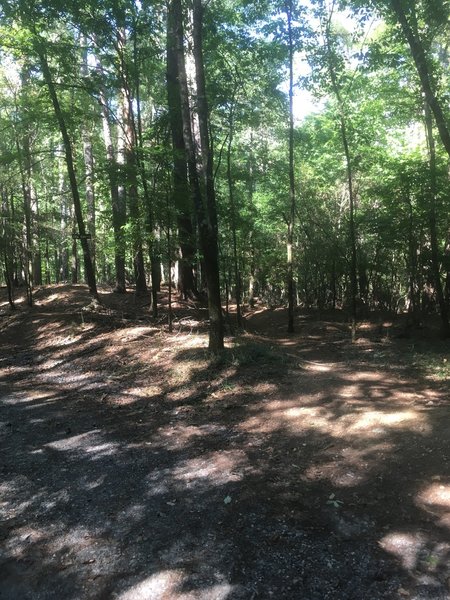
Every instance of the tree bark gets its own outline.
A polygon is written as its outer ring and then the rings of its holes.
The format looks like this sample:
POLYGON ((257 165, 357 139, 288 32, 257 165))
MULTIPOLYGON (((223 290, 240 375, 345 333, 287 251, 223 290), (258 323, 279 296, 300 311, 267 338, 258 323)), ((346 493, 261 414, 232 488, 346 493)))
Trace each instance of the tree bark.
POLYGON ((141 109, 140 90, 140 78, 139 59, 137 43, 137 23, 135 20, 133 31, 134 84, 135 90, 136 117, 137 127, 136 126, 133 114, 133 103, 130 101, 130 110, 134 131, 134 136, 137 142, 136 153, 136 159, 141 178, 146 214, 146 224, 148 235, 148 243, 150 260, 151 292, 151 301, 152 315, 155 319, 158 314, 158 298, 157 294, 160 289, 160 262, 157 250, 155 224, 155 215, 153 203, 153 199, 155 195, 151 196, 148 183, 144 149, 143 129, 141 109))
POLYGON ((194 278, 195 239, 191 216, 192 210, 187 173, 186 150, 183 134, 183 125, 177 63, 176 42, 173 3, 170 3, 168 8, 167 65, 166 73, 167 81, 167 92, 172 143, 172 178, 173 182, 172 203, 176 210, 177 218, 179 253, 179 289, 184 298, 198 296, 194 278))
POLYGON ((202 161, 202 173, 205 192, 205 201, 202 194, 198 169, 198 162, 194 145, 191 124, 191 114, 185 64, 182 8, 180 0, 172 0, 172 7, 174 18, 178 74, 183 124, 183 135, 186 148, 190 186, 196 213, 201 247, 203 258, 203 266, 206 277, 208 293, 208 304, 210 324, 209 331, 209 350, 215 354, 223 348, 223 322, 220 295, 217 234, 217 220, 213 177, 212 158, 209 143, 207 102, 206 98, 202 43, 202 8, 200 0, 194 0, 193 25, 194 55, 196 71, 197 95, 197 107, 199 120, 202 161))
POLYGON ((136 293, 145 293, 147 289, 144 266, 142 243, 141 223, 139 207, 137 171, 136 144, 136 136, 133 112, 133 101, 125 58, 126 35, 125 28, 119 28, 117 46, 120 64, 119 73, 121 78, 122 88, 120 93, 121 123, 119 123, 122 155, 121 160, 123 167, 121 177, 120 193, 123 194, 124 201, 128 200, 129 216, 131 224, 133 266, 136 289, 136 293))
POLYGON ((212 352, 217 352, 224 348, 224 335, 220 291, 218 245, 218 227, 213 168, 213 155, 209 139, 209 115, 206 91, 206 83, 203 56, 203 8, 201 0, 193 0, 193 36, 194 46, 193 51, 195 64, 197 93, 197 111, 199 122, 203 177, 205 184, 205 200, 206 210, 202 210, 199 216, 199 229, 202 240, 208 289, 208 302, 210 323, 209 342, 209 347, 212 352))

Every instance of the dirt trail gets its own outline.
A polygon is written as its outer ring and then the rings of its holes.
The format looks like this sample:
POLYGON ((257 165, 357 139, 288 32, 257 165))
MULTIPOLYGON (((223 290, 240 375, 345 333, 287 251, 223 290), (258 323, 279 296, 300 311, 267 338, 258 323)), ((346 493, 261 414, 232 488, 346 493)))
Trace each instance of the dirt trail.
POLYGON ((450 437, 448 381, 427 379, 424 371, 411 365, 412 342, 388 339, 371 324, 360 330, 360 342, 351 346, 345 324, 335 319, 317 321, 309 315, 298 315, 298 334, 286 337, 283 311, 255 311, 246 317, 248 331, 235 343, 230 339, 223 360, 211 362, 206 355, 204 329, 197 312, 176 308, 175 333, 171 337, 147 317, 145 302, 104 295, 105 308, 98 312, 83 309, 89 301, 83 287, 60 286, 38 292, 33 310, 20 309, 17 315, 0 317, 0 427, 1 441, 0 464, 0 600, 63 600, 106 599, 135 600, 280 599, 305 600, 450 599, 450 437))

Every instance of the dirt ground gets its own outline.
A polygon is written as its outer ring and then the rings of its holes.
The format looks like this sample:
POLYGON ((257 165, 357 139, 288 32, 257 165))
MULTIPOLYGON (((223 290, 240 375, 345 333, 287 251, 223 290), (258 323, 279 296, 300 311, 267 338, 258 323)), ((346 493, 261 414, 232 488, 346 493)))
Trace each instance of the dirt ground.
POLYGON ((4 295, 0 301, 0 513, 0 600, 20 600, 189 600, 286 599, 305 600, 450 599, 450 437, 448 345, 420 336, 404 338, 396 325, 380 320, 360 324, 357 343, 351 345, 347 324, 337 315, 297 313, 295 336, 285 334, 285 311, 258 308, 246 315, 246 333, 227 340, 227 349, 220 359, 211 360, 205 351, 206 331, 203 312, 188 304, 175 306, 174 333, 168 334, 164 316, 154 322, 148 315, 148 300, 102 292, 103 307, 93 308, 83 286, 55 286, 37 291, 34 308, 9 311, 4 295))

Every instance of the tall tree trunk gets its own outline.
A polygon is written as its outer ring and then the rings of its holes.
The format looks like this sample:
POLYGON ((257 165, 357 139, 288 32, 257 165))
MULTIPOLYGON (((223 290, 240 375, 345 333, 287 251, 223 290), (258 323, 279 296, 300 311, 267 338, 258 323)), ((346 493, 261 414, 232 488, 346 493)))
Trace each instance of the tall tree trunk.
POLYGON ((327 47, 327 54, 328 68, 333 91, 338 107, 341 138, 343 146, 346 163, 347 179, 349 199, 349 229, 351 250, 350 273, 351 303, 351 311, 352 325, 351 330, 352 342, 356 337, 357 307, 358 286, 357 281, 357 252, 355 218, 355 200, 353 180, 353 173, 347 126, 347 117, 344 102, 341 93, 339 84, 337 79, 333 57, 333 50, 330 38, 330 19, 328 19, 325 31, 325 36, 327 47))
POLYGON ((406 200, 408 208, 408 254, 409 286, 409 301, 410 299, 409 311, 412 317, 412 323, 417 324, 419 320, 420 299, 419 288, 417 280, 417 242, 415 234, 415 227, 413 210, 413 206, 409 190, 406 190, 406 200))
POLYGON ((121 147, 123 168, 121 173, 122 179, 119 189, 125 200, 128 200, 129 215, 131 227, 133 267, 136 289, 136 293, 145 293, 147 289, 145 275, 142 244, 141 223, 139 205, 138 190, 136 148, 136 139, 134 121, 132 109, 133 100, 125 57, 126 43, 126 33, 125 28, 119 28, 117 46, 120 64, 119 73, 121 80, 122 88, 120 94, 121 121, 119 125, 120 129, 121 147))
MULTIPOLYGON (((147 203, 147 216, 146 223, 148 239, 151 268, 151 301, 152 317, 155 318, 158 316, 158 292, 160 291, 161 283, 161 264, 159 252, 159 233, 156 227, 154 210, 151 202, 150 201, 150 194, 148 194, 149 201, 147 203)), ((154 172, 152 176, 152 194, 155 198, 156 182, 156 173, 154 172)))
POLYGON ((33 286, 32 277, 32 241, 31 208, 31 202, 30 183, 28 179, 23 165, 22 154, 16 134, 16 146, 18 154, 18 161, 21 178, 23 201, 23 208, 25 220, 25 227, 23 232, 22 243, 23 253, 22 251, 23 270, 26 287, 27 305, 33 306, 33 297, 32 290, 33 286))
POLYGON ((1 210, 0 215, 1 213, 0 243, 1 253, 3 257, 4 269, 4 277, 7 288, 8 300, 11 309, 15 310, 14 297, 13 272, 13 250, 11 226, 13 221, 10 214, 7 190, 2 186, 0 186, 0 198, 1 202, 0 206, 1 210))
POLYGON ((79 263, 78 260, 78 252, 76 236, 76 223, 71 214, 71 220, 73 220, 72 234, 71 253, 71 284, 78 284, 79 263))
POLYGON ((230 210, 232 236, 233 258, 233 265, 235 285, 237 327, 242 328, 241 299, 241 281, 239 267, 237 241, 236 207, 235 203, 234 190, 231 167, 231 154, 233 141, 234 125, 234 92, 229 113, 229 128, 227 152, 227 179, 230 210))
POLYGON ((95 205, 94 176, 94 165, 92 145, 92 140, 85 124, 83 124, 82 134, 83 146, 83 154, 85 169, 85 180, 87 211, 87 230, 90 237, 88 241, 92 258, 93 266, 95 272, 96 252, 95 244, 96 226, 95 216, 96 212, 95 205))
POLYGON ((130 112, 132 116, 132 121, 135 139, 137 143, 136 159, 140 173, 144 198, 144 202, 146 213, 146 223, 148 235, 149 257, 150 255, 151 296, 152 316, 156 319, 158 312, 157 293, 160 289, 160 261, 157 252, 154 206, 152 197, 150 193, 145 159, 143 130, 140 93, 140 71, 137 41, 137 22, 134 23, 133 38, 134 76, 136 114, 137 128, 133 114, 133 103, 130 101, 130 112))
MULTIPOLYGON (((248 294, 248 303, 251 308, 253 308, 255 303, 255 291, 256 281, 257 265, 255 247, 254 231, 251 230, 249 238, 250 260, 248 294)), ((248 155, 248 196, 250 209, 253 213, 255 209, 253 200, 254 188, 254 167, 253 144, 253 130, 250 131, 250 145, 248 155)))
POLYGON ((176 25, 173 12, 173 3, 170 3, 168 9, 167 62, 167 92, 172 143, 172 178, 173 182, 172 195, 172 205, 176 208, 179 251, 179 289, 184 298, 198 296, 194 278, 195 239, 191 216, 192 210, 187 173, 186 152, 183 134, 183 125, 180 94, 180 87, 178 76, 175 29, 176 25))
POLYGON ((425 101, 425 119, 429 154, 430 176, 429 196, 428 201, 430 232, 432 267, 433 276, 440 312, 442 324, 442 335, 446 338, 450 337, 449 310, 444 295, 440 272, 439 249, 438 238, 437 234, 436 201, 437 184, 436 181, 436 155, 431 113, 429 105, 425 101))
MULTIPOLYGON (((85 189, 87 209, 87 230, 90 237, 88 242, 92 258, 93 265, 95 273, 96 253, 95 243, 96 225, 95 217, 96 211, 94 180, 94 158, 92 144, 92 139, 89 131, 89 127, 87 122, 83 120, 82 129, 83 155, 85 171, 85 189)), ((86 38, 83 34, 80 39, 82 55, 81 75, 86 78, 89 76, 88 59, 88 54, 86 38)))
POLYGON ((94 298, 98 300, 98 296, 94 269, 90 253, 82 211, 79 191, 73 159, 72 148, 70 139, 63 114, 58 99, 45 52, 37 35, 34 39, 34 45, 39 58, 41 67, 59 127, 63 142, 65 157, 75 213, 81 245, 83 252, 85 274, 90 293, 94 298))
MULTIPOLYGON (((112 214, 112 222, 114 233, 115 290, 116 293, 126 293, 125 263, 125 240, 124 227, 126 223, 126 213, 123 194, 119 195, 118 178, 118 163, 116 153, 116 149, 113 140, 111 128, 111 118, 105 89, 100 85, 99 92, 99 101, 101 109, 103 140, 105 145, 112 214)), ((99 71, 103 70, 100 60, 96 57, 96 66, 99 71)))
POLYGON ((217 352, 223 348, 224 342, 224 335, 220 291, 218 245, 218 230, 216 200, 214 184, 213 163, 213 155, 209 139, 209 115, 206 91, 206 83, 203 56, 203 11, 202 0, 193 0, 193 37, 194 45, 193 50, 196 75, 197 97, 197 110, 200 134, 203 176, 205 184, 205 201, 206 209, 199 215, 201 223, 199 227, 203 240, 205 265, 208 289, 208 301, 210 324, 209 345, 210 351, 217 352))
POLYGON ((190 186, 196 212, 201 248, 203 256, 203 266, 206 277, 208 293, 208 304, 210 324, 209 331, 209 349, 215 353, 220 351, 223 347, 223 322, 220 295, 217 234, 217 222, 213 176, 212 159, 209 144, 207 100, 206 99, 202 44, 202 8, 200 0, 194 0, 193 23, 194 53, 196 71, 197 95, 197 107, 199 120, 202 161, 202 172, 205 191, 205 202, 202 193, 198 170, 198 162, 194 145, 191 124, 191 114, 185 64, 182 9, 180 0, 172 0, 172 7, 174 19, 177 54, 178 77, 180 85, 180 93, 183 124, 183 133, 187 156, 190 186))
POLYGON ((289 76, 289 214, 287 226, 287 282, 288 304, 288 333, 294 333, 294 315, 295 295, 294 272, 293 268, 294 260, 293 254, 294 240, 294 227, 296 207, 295 179, 294 162, 294 126, 293 103, 293 90, 294 86, 293 77, 293 67, 294 49, 292 29, 292 0, 289 0, 286 6, 286 12, 288 27, 289 76))
MULTIPOLYGON (((29 118, 25 122, 25 129, 23 133, 22 143, 23 149, 23 164, 26 192, 28 199, 26 202, 29 213, 30 238, 29 243, 30 263, 31 261, 30 272, 32 285, 42 285, 42 272, 40 244, 39 219, 39 211, 38 200, 36 190, 34 183, 32 159, 32 130, 29 118)), ((21 92, 23 96, 22 105, 27 107, 27 87, 29 82, 30 72, 29 66, 24 66, 21 72, 21 92)))
MULTIPOLYGON (((33 296, 32 292, 33 286, 32 268, 33 262, 33 245, 32 224, 31 159, 30 140, 29 123, 25 121, 24 129, 19 130, 15 124, 15 120, 12 120, 19 168, 22 191, 23 203, 24 225, 22 238, 21 251, 23 267, 23 272, 26 288, 27 304, 32 307, 33 301, 33 296)), ((25 67, 23 67, 20 74, 21 80, 21 93, 22 105, 26 106, 26 94, 25 89, 29 79, 29 70, 25 67)), ((15 109, 19 111, 16 95, 14 95, 15 109)))
POLYGON ((66 195, 65 184, 65 177, 64 160, 60 154, 63 150, 62 146, 58 146, 58 156, 57 160, 58 172, 58 186, 59 208, 60 217, 58 225, 59 227, 58 245, 54 250, 55 276, 55 282, 58 283, 62 281, 66 283, 69 279, 69 253, 68 248, 69 230, 73 233, 71 226, 70 212, 66 195))

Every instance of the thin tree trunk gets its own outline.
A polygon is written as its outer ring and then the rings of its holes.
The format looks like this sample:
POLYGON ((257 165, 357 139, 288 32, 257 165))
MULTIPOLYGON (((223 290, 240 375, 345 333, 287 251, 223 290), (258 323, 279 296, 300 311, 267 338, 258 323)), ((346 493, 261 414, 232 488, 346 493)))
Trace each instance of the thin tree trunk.
MULTIPOLYGON (((249 245, 250 249, 250 267, 248 291, 248 303, 251 308, 253 308, 255 303, 255 295, 256 275, 257 269, 256 265, 254 232, 252 230, 250 233, 249 245)), ((254 189, 254 168, 253 159, 254 161, 253 152, 253 130, 250 131, 250 143, 248 161, 248 187, 249 205, 252 212, 255 210, 253 199, 254 189)))
POLYGON ((12 269, 13 253, 13 249, 11 241, 11 228, 12 220, 9 209, 8 194, 6 190, 0 186, 1 212, 0 248, 1 246, 4 262, 4 275, 8 296, 8 301, 11 309, 15 310, 14 297, 14 290, 12 269))
POLYGON ((446 338, 450 337, 449 310, 444 295, 440 272, 439 251, 437 232, 436 203, 436 193, 437 189, 436 180, 436 155, 435 146, 430 108, 427 102, 425 102, 425 119, 429 154, 430 176, 429 203, 429 216, 432 268, 433 276, 442 323, 442 335, 446 338))
POLYGON ((141 108, 140 91, 140 77, 137 42, 136 23, 135 24, 133 35, 133 48, 135 79, 135 94, 137 125, 136 127, 133 115, 133 103, 130 101, 130 112, 132 116, 132 122, 134 130, 134 136, 138 144, 136 155, 136 159, 141 178, 146 212, 146 222, 148 234, 148 243, 150 260, 151 292, 151 298, 152 316, 156 319, 158 312, 158 298, 157 293, 160 288, 160 262, 157 254, 157 250, 155 224, 155 217, 152 197, 149 189, 144 151, 143 129, 141 108))
POLYGON ((65 157, 75 213, 81 245, 83 252, 85 275, 91 295, 98 300, 95 274, 89 249, 85 226, 82 213, 81 202, 73 159, 71 143, 63 114, 58 99, 48 63, 47 58, 39 40, 36 37, 34 40, 35 48, 38 54, 43 74, 49 93, 62 138, 64 147, 65 157))
POLYGON ((21 177, 23 201, 23 206, 25 221, 25 228, 22 239, 23 257, 23 268, 26 287, 27 304, 32 307, 33 303, 33 295, 32 291, 33 287, 32 276, 32 244, 31 205, 30 182, 26 176, 22 161, 22 154, 16 134, 16 146, 18 154, 19 169, 21 177))
POLYGON ((96 225, 95 218, 96 211, 95 206, 94 175, 94 165, 92 145, 92 141, 85 125, 83 124, 82 136, 83 140, 83 153, 85 169, 85 184, 86 192, 87 214, 87 230, 90 237, 88 241, 92 258, 94 272, 95 270, 96 255, 95 246, 96 225))
POLYGON ((126 36, 125 28, 120 28, 118 32, 117 46, 120 64, 119 73, 121 78, 122 88, 120 95, 121 117, 120 131, 122 156, 121 160, 123 164, 122 177, 120 192, 128 202, 129 214, 131 226, 132 248, 133 268, 136 287, 136 293, 145 293, 147 289, 144 266, 138 192, 136 146, 136 136, 132 106, 133 101, 125 58, 126 36))
POLYGON ((78 257, 78 253, 76 237, 76 223, 74 220, 72 229, 73 235, 72 233, 71 254, 71 284, 78 284, 78 274, 79 270, 78 257))
POLYGON ((286 12, 288 27, 289 76, 289 214, 287 228, 287 282, 288 304, 288 333, 294 333, 294 315, 295 295, 294 272, 293 268, 294 260, 293 254, 294 238, 294 227, 296 207, 295 179, 294 162, 294 126, 293 103, 293 90, 294 86, 293 77, 293 62, 294 52, 292 28, 292 0, 289 0, 286 6, 286 12))
POLYGON ((172 298, 172 281, 173 283, 172 274, 172 250, 171 227, 170 207, 169 202, 169 194, 167 197, 167 243, 168 267, 168 327, 169 333, 173 333, 173 321, 172 298))
POLYGON ((233 255, 233 263, 235 286, 236 312, 237 324, 237 328, 242 328, 241 299, 241 285, 239 268, 237 243, 236 220, 236 210, 234 194, 234 189, 231 168, 231 153, 233 140, 234 126, 234 93, 231 101, 231 105, 229 113, 229 130, 227 152, 227 179, 231 221, 232 239, 233 255))
MULTIPOLYGON (((118 179, 118 163, 116 155, 116 151, 112 137, 110 113, 108 105, 106 91, 101 85, 99 91, 99 101, 101 108, 103 138, 106 152, 111 203, 112 217, 112 222, 114 233, 114 248, 115 278, 116 282, 114 291, 117 293, 126 293, 125 263, 125 242, 124 227, 126 223, 126 214, 125 205, 123 201, 123 195, 119 196, 118 179)), ((96 65, 98 70, 102 72, 102 66, 100 61, 96 56, 96 65)))
POLYGON ((410 307, 410 312, 412 316, 412 322, 417 325, 418 319, 418 314, 420 307, 420 298, 418 293, 417 274, 417 244, 414 233, 413 204, 408 190, 407 192, 406 200, 408 205, 408 247, 409 263, 408 267, 409 273, 409 285, 410 307))
POLYGON ((341 136, 346 162, 347 178, 349 198, 349 227, 351 251, 350 274, 351 300, 351 312, 352 322, 351 331, 352 341, 356 340, 357 302, 358 291, 357 278, 357 253, 356 238, 355 215, 355 201, 353 181, 352 161, 349 146, 347 126, 347 118, 344 104, 337 79, 332 56, 333 52, 330 39, 330 21, 328 21, 325 31, 325 35, 327 46, 327 51, 328 67, 332 86, 338 106, 341 136))
MULTIPOLYGON (((94 160, 92 144, 92 139, 89 130, 88 124, 85 120, 82 124, 83 155, 85 170, 85 189, 87 209, 87 230, 90 237, 88 242, 92 258, 93 266, 95 273, 96 253, 95 243, 96 227, 96 220, 95 222, 96 209, 94 179, 94 160)), ((88 55, 86 37, 82 35, 80 39, 80 43, 82 51, 82 58, 81 73, 82 77, 88 77, 89 73, 88 62, 88 55)))

